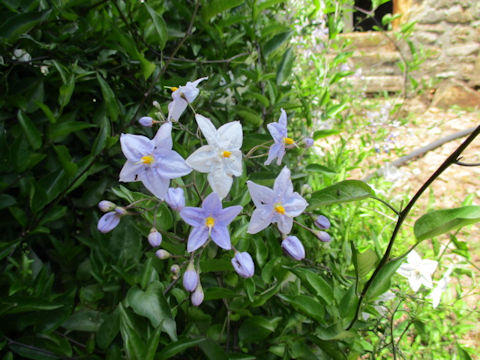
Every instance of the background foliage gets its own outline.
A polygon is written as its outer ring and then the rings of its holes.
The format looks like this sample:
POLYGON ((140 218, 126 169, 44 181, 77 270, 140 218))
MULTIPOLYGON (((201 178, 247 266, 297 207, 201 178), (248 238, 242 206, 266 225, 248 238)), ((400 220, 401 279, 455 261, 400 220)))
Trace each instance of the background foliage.
MULTIPOLYGON (((118 174, 124 160, 118 141, 121 132, 152 134, 152 130, 137 126, 138 117, 156 113, 151 101, 159 101, 165 115, 171 87, 208 75, 194 106, 217 125, 240 119, 244 130, 244 153, 270 139, 265 124, 277 120, 282 107, 296 120, 290 130, 296 139, 309 134, 317 140, 339 132, 322 126, 328 120, 339 129, 348 122, 351 93, 339 91, 341 80, 354 72, 341 66, 350 55, 335 38, 341 30, 341 3, 315 1, 295 13, 283 0, 243 1, 66 1, 4 0, 0 6, 0 27, 1 73, 0 148, 1 226, 4 233, 0 246, 0 318, 0 345, 5 359, 20 358, 41 359, 71 358, 192 359, 289 359, 354 359, 363 354, 391 356, 388 344, 390 323, 377 316, 373 293, 364 310, 373 316, 368 320, 360 320, 352 330, 344 331, 354 314, 358 288, 378 261, 389 236, 382 219, 370 222, 356 221, 386 207, 381 204, 330 205, 321 192, 310 193, 344 180, 366 154, 345 149, 346 140, 322 157, 299 148, 288 152, 286 162, 292 170, 295 186, 312 204, 310 212, 298 220, 310 227, 315 215, 322 213, 331 219, 333 243, 326 244, 300 228, 295 231, 305 244, 308 260, 300 264, 282 255, 277 234, 272 229, 255 236, 246 235, 247 217, 241 217, 230 229, 235 247, 253 254, 257 272, 252 279, 240 279, 232 269, 229 255, 208 246, 201 262, 205 301, 199 309, 190 305, 187 292, 178 286, 168 270, 175 261, 157 259, 145 239, 151 225, 141 217, 124 219, 111 234, 103 235, 95 229, 99 215, 95 205, 103 198, 126 204, 140 197, 141 184, 118 185, 118 174), (322 39, 325 53, 335 50, 333 58, 313 56, 304 59, 296 57, 298 41, 312 32, 318 16, 325 12, 323 26, 329 33, 322 39)), ((244 184, 247 179, 270 186, 281 168, 267 169, 262 160, 246 159, 244 176, 236 180, 227 205, 239 204, 251 209, 244 184)), ((165 205, 156 218, 164 236, 163 247, 175 254, 183 254, 185 246, 177 241, 189 231, 165 205)), ((191 111, 175 127, 174 149, 186 158, 199 144, 191 111)), ((341 185, 347 200, 371 198, 372 190, 357 182, 341 185)), ((376 296, 388 289, 391 273, 377 288, 376 296)), ((425 329, 421 311, 414 328, 425 329)), ((470 355, 460 347, 454 350, 466 358, 470 355)), ((202 187, 206 178, 199 174, 196 179, 202 187)), ((192 194, 188 202, 195 205, 199 200, 192 194)))

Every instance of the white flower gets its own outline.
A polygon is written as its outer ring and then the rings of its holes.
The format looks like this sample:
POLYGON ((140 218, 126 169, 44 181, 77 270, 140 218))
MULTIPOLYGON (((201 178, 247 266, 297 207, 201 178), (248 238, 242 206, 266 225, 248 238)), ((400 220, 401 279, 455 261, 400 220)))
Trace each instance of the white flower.
POLYGON ((432 279, 431 277, 437 266, 439 262, 432 260, 422 260, 418 254, 413 249, 407 256, 407 263, 402 264, 397 271, 401 275, 408 278, 411 289, 416 293, 422 284, 429 288, 433 287, 432 279))
POLYGON ((196 119, 198 126, 209 144, 201 147, 188 157, 186 161, 188 165, 199 172, 208 173, 208 181, 213 191, 217 193, 221 199, 227 196, 233 182, 232 176, 241 176, 242 172, 242 154, 240 150, 243 140, 243 134, 241 125, 239 121, 231 122, 223 125, 217 129, 215 127, 209 119, 201 115, 197 114, 196 119))
POLYGON ((441 296, 442 294, 447 288, 450 275, 454 268, 450 267, 445 273, 443 277, 438 281, 437 285, 427 297, 428 298, 432 299, 432 304, 433 308, 435 308, 439 305, 441 296))
POLYGON ((208 77, 204 77, 191 82, 187 82, 186 86, 174 87, 171 88, 172 92, 172 97, 173 101, 168 104, 168 110, 169 112, 167 120, 170 121, 178 121, 180 117, 185 110, 188 105, 188 103, 192 103, 199 94, 199 90, 197 87, 199 83, 209 78, 208 77))

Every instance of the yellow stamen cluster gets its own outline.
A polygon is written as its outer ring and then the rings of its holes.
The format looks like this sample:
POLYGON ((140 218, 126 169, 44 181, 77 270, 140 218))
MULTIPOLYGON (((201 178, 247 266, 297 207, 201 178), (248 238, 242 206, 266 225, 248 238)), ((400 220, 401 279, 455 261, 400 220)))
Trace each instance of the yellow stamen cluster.
POLYGON ((291 138, 285 137, 283 140, 285 144, 290 145, 295 143, 295 141, 291 138))
POLYGON ((170 87, 170 89, 173 93, 174 92, 178 90, 178 87, 170 87))
POLYGON ((229 158, 231 156, 231 152, 226 150, 222 152, 222 156, 225 158, 229 158))
POLYGON ((144 164, 151 165, 154 161, 154 157, 151 155, 145 155, 147 156, 143 156, 140 161, 144 164))
POLYGON ((283 215, 284 213, 285 215, 285 210, 283 206, 281 204, 277 204, 274 208, 274 210, 278 213, 283 215))
POLYGON ((215 224, 215 219, 212 217, 210 216, 205 219, 205 224, 208 228, 212 229, 215 224))

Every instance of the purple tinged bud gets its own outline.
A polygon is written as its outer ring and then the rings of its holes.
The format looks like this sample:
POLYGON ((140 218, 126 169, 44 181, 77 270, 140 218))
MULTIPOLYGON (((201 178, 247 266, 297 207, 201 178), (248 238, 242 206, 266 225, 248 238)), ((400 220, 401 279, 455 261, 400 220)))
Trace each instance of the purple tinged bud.
POLYGON ((314 145, 314 140, 311 138, 304 138, 304 139, 305 148, 309 148, 314 145))
POLYGON ((167 251, 163 249, 160 249, 156 251, 155 254, 160 260, 164 260, 170 258, 171 256, 171 254, 167 251))
POLYGON ((321 241, 324 242, 330 242, 331 240, 331 238, 329 234, 323 231, 320 231, 316 233, 317 238, 321 241))
POLYGON ((241 277, 246 278, 252 277, 254 274, 254 264, 252 259, 249 253, 247 252, 236 252, 234 257, 231 261, 233 266, 235 270, 241 277))
POLYGON ((323 230, 329 229, 331 224, 330 225, 330 221, 325 216, 321 215, 319 215, 315 221, 316 222, 314 222, 317 227, 323 230))
POLYGON ((103 212, 108 212, 112 211, 116 208, 116 204, 115 204, 112 202, 105 200, 101 200, 98 205, 99 209, 103 212))
POLYGON ((162 237, 160 233, 154 228, 152 228, 148 236, 148 240, 149 244, 153 247, 157 247, 161 245, 162 241, 162 237))
POLYGON ((291 257, 296 260, 301 260, 305 258, 305 251, 303 246, 300 240, 295 236, 289 236, 283 240, 281 246, 286 253, 291 257))
POLYGON ((176 275, 180 272, 180 268, 178 264, 175 264, 171 266, 170 270, 172 274, 176 275))
POLYGON ((153 119, 150 117, 143 117, 138 120, 141 125, 147 127, 151 127, 153 124, 153 119))
POLYGON ((152 102, 152 104, 155 108, 160 109, 161 109, 161 107, 159 103, 158 104, 158 100, 157 102, 156 100, 152 102))
POLYGON ((172 210, 179 212, 185 207, 185 203, 184 190, 181 188, 169 188, 165 197, 165 200, 168 205, 172 208, 172 210))
POLYGON ((127 210, 125 208, 121 207, 116 207, 115 210, 114 210, 118 217, 119 216, 123 216, 127 214, 127 210))
POLYGON ((203 302, 204 298, 204 294, 203 289, 200 283, 199 283, 197 287, 191 296, 191 302, 193 306, 198 306, 203 302))
POLYGON ((199 276, 197 272, 195 270, 192 262, 190 262, 183 276, 183 285, 186 290, 190 292, 193 292, 197 287, 199 283, 199 276))
POLYGON ((127 210, 121 207, 116 207, 114 210, 106 213, 99 219, 97 226, 97 228, 100 232, 105 233, 109 232, 115 228, 119 223, 121 217, 127 214, 127 210))

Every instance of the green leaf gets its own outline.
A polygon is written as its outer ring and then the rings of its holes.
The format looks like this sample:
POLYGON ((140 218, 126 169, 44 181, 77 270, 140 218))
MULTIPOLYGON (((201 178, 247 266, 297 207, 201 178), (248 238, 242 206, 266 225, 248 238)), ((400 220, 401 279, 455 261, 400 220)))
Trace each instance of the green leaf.
POLYGON ((22 128, 28 141, 34 150, 38 150, 42 144, 42 135, 34 124, 26 114, 25 115, 20 109, 17 114, 17 117, 22 128))
POLYGON ((310 208, 316 208, 325 205, 354 201, 361 200, 375 195, 374 191, 365 182, 358 180, 345 180, 313 193, 310 200, 310 208))
POLYGON ((457 354, 459 359, 460 360, 472 360, 472 359, 468 352, 458 343, 456 343, 457 354))
POLYGON ((210 287, 206 289, 205 290, 205 301, 210 300, 222 299, 231 298, 237 295, 236 294, 233 290, 226 288, 214 287, 210 287))
POLYGON ((285 52, 278 66, 277 70, 276 81, 277 85, 281 85, 282 84, 288 79, 291 74, 293 65, 294 64, 295 56, 293 49, 290 46, 285 52))
POLYGON ((208 360, 223 360, 228 358, 223 349, 215 342, 210 339, 207 338, 206 340, 200 343, 199 344, 200 349, 204 352, 205 355, 208 360))
POLYGON ((120 315, 120 330, 124 345, 125 351, 126 349, 128 359, 140 360, 145 358, 146 345, 143 340, 144 336, 140 335, 139 326, 137 326, 135 319, 132 313, 119 302, 118 308, 120 315))
POLYGON ((340 133, 340 131, 339 130, 329 129, 326 129, 322 130, 318 130, 314 132, 313 137, 314 140, 318 140, 318 139, 327 137, 332 135, 336 135, 340 133))
POLYGON ((146 291, 143 291, 136 287, 130 288, 127 294, 127 301, 129 306, 131 306, 135 313, 141 316, 143 316, 149 319, 151 323, 155 328, 161 325, 163 330, 170 336, 171 340, 176 341, 176 324, 172 317, 169 306, 163 296, 163 289, 159 282, 155 281, 150 284, 146 291))
POLYGON ((356 285, 352 284, 348 290, 345 293, 340 302, 339 307, 340 313, 342 317, 342 318, 350 320, 353 316, 355 312, 356 307, 358 300, 358 298, 355 293, 355 289, 356 285))
POLYGON ((326 117, 328 118, 332 118, 336 116, 339 113, 344 110, 348 107, 348 105, 347 103, 343 103, 341 104, 333 105, 327 108, 326 113, 326 117))
POLYGON ((270 335, 276 328, 283 318, 280 317, 268 318, 261 316, 257 316, 245 319, 241 325, 238 331, 239 340, 243 343, 257 343, 261 341, 270 335))
POLYGON ((64 121, 64 122, 50 126, 49 133, 49 138, 52 140, 56 140, 65 136, 69 135, 70 133, 93 127, 96 125, 85 122, 75 121, 64 121))
POLYGON ((0 38, 4 38, 10 41, 13 41, 21 35, 27 33, 35 26, 41 22, 45 21, 48 17, 51 11, 51 10, 40 12, 33 12, 21 14, 16 15, 7 17, 0 26, 0 38))
POLYGON ((171 343, 166 346, 162 350, 158 355, 157 360, 163 360, 168 359, 176 355, 181 353, 187 349, 191 347, 199 344, 206 340, 206 338, 202 337, 201 338, 191 339, 182 339, 176 342, 171 343))
POLYGON ((315 295, 319 296, 324 299, 327 304, 332 304, 334 298, 333 294, 333 290, 331 286, 321 275, 314 272, 308 269, 304 268, 284 267, 291 271, 301 279, 303 284, 309 286, 315 295))
POLYGON ((252 111, 246 110, 240 110, 236 112, 238 113, 237 114, 244 119, 246 123, 251 125, 255 127, 256 128, 260 127, 262 125, 263 121, 262 117, 257 113, 252 111))
POLYGON ((289 31, 284 32, 279 34, 275 36, 266 43, 263 48, 263 54, 265 58, 269 57, 269 55, 282 46, 293 34, 293 32, 289 30, 289 31))
POLYGON ((59 104, 62 108, 66 106, 69 103, 75 87, 75 75, 73 72, 68 79, 66 83, 62 84, 59 91, 59 96, 58 100, 59 104))
POLYGON ((212 0, 205 2, 202 8, 201 14, 204 20, 207 21, 214 17, 222 12, 238 6, 242 4, 245 0, 212 0))
POLYGON ((15 314, 27 312, 38 311, 43 311, 52 310, 60 308, 65 305, 60 303, 39 298, 34 297, 18 296, 14 296, 4 297, 0 301, 0 314, 15 314))
POLYGON ((159 39, 158 44, 159 42, 159 50, 163 50, 165 46, 167 39, 167 27, 165 22, 162 16, 156 13, 154 9, 152 9, 147 3, 143 3, 148 12, 152 20, 159 39))
POLYGON ((322 165, 313 163, 314 164, 311 164, 307 165, 306 170, 309 171, 316 173, 322 173, 328 175, 333 175, 338 173, 334 170, 329 168, 322 165))
POLYGON ((101 312, 93 310, 79 310, 71 315, 62 325, 65 329, 74 331, 97 332, 100 328, 105 318, 105 314, 101 312))
POLYGON ((97 343, 100 348, 104 350, 108 348, 119 332, 120 330, 120 315, 118 309, 112 313, 106 316, 97 333, 96 338, 97 343))
POLYGON ((118 119, 119 113, 119 107, 115 95, 113 91, 109 85, 103 78, 99 73, 96 73, 98 83, 99 82, 103 98, 105 102, 109 116, 115 123, 118 119))
POLYGON ((372 248, 368 248, 368 249, 361 253, 355 251, 353 252, 354 256, 354 263, 356 267, 359 278, 362 278, 367 275, 370 271, 374 269, 378 259, 376 252, 372 248))
POLYGON ((47 117, 49 120, 51 124, 56 123, 57 120, 53 113, 47 105, 43 103, 36 100, 34 103, 40 108, 47 117))
POLYGON ((57 154, 57 155, 62 166, 68 176, 73 177, 76 173, 78 169, 78 166, 73 162, 69 151, 67 147, 63 145, 57 145, 59 146, 54 146, 54 149, 57 154))
POLYGON ((11 206, 12 205, 16 204, 16 199, 13 197, 7 194, 0 194, 0 210, 11 206))
POLYGON ((367 292, 367 298, 373 299, 390 289, 391 278, 395 273, 401 264, 405 260, 402 258, 392 261, 391 261, 382 267, 373 281, 367 292))
POLYGON ((433 211, 426 214, 421 217, 415 222, 414 229, 414 233, 418 241, 420 241, 440 235, 480 221, 480 206, 466 206, 452 209, 445 209, 433 211))
POLYGON ((324 322, 324 314, 325 310, 323 305, 314 298, 310 296, 304 295, 291 296, 280 294, 278 296, 282 299, 290 303, 295 309, 320 323, 324 322))

